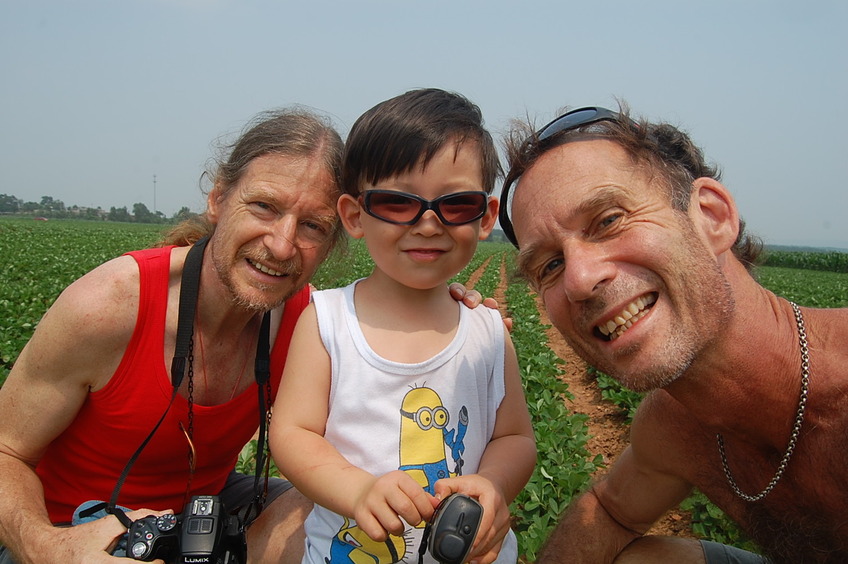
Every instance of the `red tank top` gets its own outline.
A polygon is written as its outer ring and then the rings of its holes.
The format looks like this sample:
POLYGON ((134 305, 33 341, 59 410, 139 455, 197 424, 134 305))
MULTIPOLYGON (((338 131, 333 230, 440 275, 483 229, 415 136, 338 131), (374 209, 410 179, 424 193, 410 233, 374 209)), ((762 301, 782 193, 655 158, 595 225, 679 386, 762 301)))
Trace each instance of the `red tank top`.
MULTIPOLYGON (((134 333, 117 370, 105 387, 89 395, 72 424, 50 444, 36 469, 44 487, 47 508, 52 522, 69 522, 77 505, 89 500, 108 500, 124 467, 163 414, 172 394, 172 387, 164 358, 163 348, 170 267, 170 247, 128 253, 138 262, 140 274, 139 310, 134 333)), ((187 439, 180 426, 188 427, 188 401, 179 394, 164 420, 133 466, 120 492, 118 504, 131 508, 170 509, 180 513, 184 504, 189 475, 187 439)), ((258 386, 252 386, 227 403, 211 407, 193 405, 193 439, 196 451, 196 464, 189 495, 214 495, 221 490, 242 448, 253 436, 258 426, 258 386)), ((271 354, 271 384, 274 397, 278 389, 294 325, 309 301, 308 286, 286 301, 282 320, 271 354)))

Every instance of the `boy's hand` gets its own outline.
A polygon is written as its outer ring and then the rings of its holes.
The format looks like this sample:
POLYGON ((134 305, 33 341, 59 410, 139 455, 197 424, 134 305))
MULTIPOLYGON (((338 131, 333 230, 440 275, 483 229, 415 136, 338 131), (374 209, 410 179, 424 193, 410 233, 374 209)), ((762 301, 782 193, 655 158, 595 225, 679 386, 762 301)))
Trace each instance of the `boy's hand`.
POLYGON ((397 470, 376 478, 372 483, 360 496, 355 505, 354 518, 358 526, 371 538, 376 541, 385 541, 388 534, 399 536, 405 531, 406 526, 405 522, 413 526, 423 521, 427 521, 431 518, 438 503, 437 499, 430 495, 406 472, 397 470))
POLYGON ((501 546, 510 526, 510 513, 502 492, 489 480, 478 474, 472 474, 439 480, 435 483, 436 498, 443 499, 454 493, 461 493, 477 499, 483 507, 483 514, 478 532, 469 559, 473 562, 479 564, 489 564, 497 559, 501 546))

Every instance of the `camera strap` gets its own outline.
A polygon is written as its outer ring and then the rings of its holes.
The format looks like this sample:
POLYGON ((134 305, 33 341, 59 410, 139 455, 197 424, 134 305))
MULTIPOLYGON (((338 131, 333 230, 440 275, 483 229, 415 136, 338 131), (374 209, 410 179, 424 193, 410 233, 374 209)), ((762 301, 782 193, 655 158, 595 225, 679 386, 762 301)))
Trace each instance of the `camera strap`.
POLYGON ((428 547, 429 536, 431 535, 432 529, 432 520, 425 525, 425 526, 419 546, 418 553, 418 564, 424 564, 424 558, 426 554, 428 547))
MULTIPOLYGON (((199 293, 200 277, 204 250, 208 242, 208 237, 204 237, 195 243, 189 250, 185 260, 181 282, 175 350, 171 365, 171 376, 173 391, 169 402, 164 412, 152 430, 129 460, 118 479, 109 502, 95 505, 85 510, 83 517, 88 516, 102 510, 114 515, 128 529, 133 523, 117 505, 119 493, 132 467, 162 423, 173 404, 188 367, 191 381, 192 347, 195 315, 199 293)), ((260 478, 263 468, 267 463, 267 426, 270 415, 270 310, 263 315, 257 347, 255 365, 255 376, 258 387, 259 409, 259 439, 257 447, 254 487, 254 497, 250 504, 250 509, 256 510, 256 515, 244 521, 249 524, 261 511, 267 492, 267 474, 264 488, 260 488, 260 478)))
POLYGON ((244 526, 247 527, 256 519, 263 509, 267 494, 270 460, 268 454, 267 430, 271 414, 270 354, 270 310, 263 315, 260 329, 255 362, 255 377, 258 387, 259 431, 256 454, 254 484, 254 497, 247 509, 244 519, 244 526), (264 470, 265 482, 260 486, 260 480, 264 470))

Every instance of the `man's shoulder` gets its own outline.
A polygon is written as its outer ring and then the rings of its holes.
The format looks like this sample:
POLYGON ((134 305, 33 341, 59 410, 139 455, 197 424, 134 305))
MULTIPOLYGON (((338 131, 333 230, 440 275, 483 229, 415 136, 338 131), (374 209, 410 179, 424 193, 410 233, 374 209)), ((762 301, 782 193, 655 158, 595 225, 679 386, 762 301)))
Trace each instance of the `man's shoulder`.
POLYGON ((844 415, 843 419, 848 419, 848 415, 843 408, 848 386, 848 308, 835 308, 833 309, 810 309, 804 311, 810 358, 811 378, 818 389, 815 393, 821 398, 828 397, 830 401, 824 404, 833 407, 844 415))
POLYGON ((848 354, 848 317, 848 308, 833 308, 831 309, 812 309, 805 313, 808 336, 811 341, 811 346, 817 345, 825 351, 848 354))
POLYGON ((48 316, 91 337, 98 333, 114 332, 122 334, 133 329, 138 309, 139 291, 139 268, 131 256, 121 256, 106 262, 90 271, 69 285, 59 296, 48 312, 48 316))
POLYGON ((25 350, 28 354, 18 368, 23 374, 39 365, 50 367, 49 379, 75 382, 74 386, 97 390, 106 382, 117 366, 134 329, 138 305, 138 269, 131 257, 119 257, 106 262, 87 273, 65 288, 38 324, 37 329, 25 350), (93 366, 90 359, 97 359, 93 366))
POLYGON ((138 295, 141 276, 140 264, 148 261, 156 264, 172 276, 177 276, 181 273, 186 248, 174 248, 166 247, 139 250, 124 254, 107 261, 94 268, 67 287, 63 293, 78 294, 78 298, 83 299, 87 296, 91 302, 110 303, 114 300, 125 302, 130 298, 138 295))
POLYGON ((687 411, 685 407, 669 393, 663 389, 658 389, 647 392, 638 407, 634 419, 634 424, 648 424, 658 422, 664 422, 668 420, 673 420, 686 415, 687 411))
POLYGON ((694 455, 702 451, 706 442, 712 446, 714 439, 714 434, 709 433, 680 402, 663 390, 656 390, 647 394, 638 408, 631 427, 631 443, 636 451, 641 455, 650 457, 669 465, 684 464, 694 455))
POLYGON ((64 293, 70 292, 80 294, 79 299, 88 296, 95 296, 99 299, 114 294, 121 295, 130 287, 138 287, 139 277, 139 271, 136 261, 128 255, 122 255, 99 265, 75 281, 67 287, 64 293))

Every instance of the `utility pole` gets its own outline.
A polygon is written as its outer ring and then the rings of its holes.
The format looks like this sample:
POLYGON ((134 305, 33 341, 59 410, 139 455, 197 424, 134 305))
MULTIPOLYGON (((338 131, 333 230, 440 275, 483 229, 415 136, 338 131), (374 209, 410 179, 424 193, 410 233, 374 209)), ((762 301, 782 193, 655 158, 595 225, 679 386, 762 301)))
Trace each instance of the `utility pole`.
POLYGON ((156 215, 156 206, 157 208, 156 199, 156 176, 154 173, 153 178, 153 214, 156 215))

